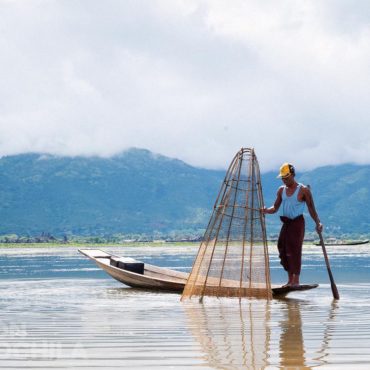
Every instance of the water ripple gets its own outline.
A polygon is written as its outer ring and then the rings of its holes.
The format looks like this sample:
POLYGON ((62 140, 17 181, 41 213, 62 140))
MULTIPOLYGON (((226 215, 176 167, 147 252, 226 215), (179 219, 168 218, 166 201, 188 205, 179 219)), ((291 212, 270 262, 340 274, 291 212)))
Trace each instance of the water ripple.
MULTIPOLYGON (((15 274, 0 280, 0 362, 2 368, 39 368, 50 369, 73 368, 161 368, 165 367, 213 369, 298 367, 303 368, 351 367, 366 368, 370 363, 370 326, 370 294, 369 273, 359 268, 348 281, 346 275, 336 274, 341 300, 333 302, 329 283, 323 282, 315 291, 292 293, 288 298, 269 301, 254 299, 224 299, 206 298, 202 305, 196 300, 180 302, 178 294, 169 294, 132 289, 118 283, 103 273, 96 278, 95 266, 74 251, 61 249, 43 253, 38 251, 33 254, 27 251, 23 257, 21 251, 1 252, 0 261, 7 261, 3 268, 15 274), (21 278, 17 278, 14 267, 18 267, 21 278)), ((188 268, 195 252, 193 248, 157 248, 149 257, 148 248, 129 250, 127 254, 165 266, 188 268)), ((369 265, 370 257, 361 248, 363 263, 369 265)), ((317 275, 306 274, 311 280, 317 275)))

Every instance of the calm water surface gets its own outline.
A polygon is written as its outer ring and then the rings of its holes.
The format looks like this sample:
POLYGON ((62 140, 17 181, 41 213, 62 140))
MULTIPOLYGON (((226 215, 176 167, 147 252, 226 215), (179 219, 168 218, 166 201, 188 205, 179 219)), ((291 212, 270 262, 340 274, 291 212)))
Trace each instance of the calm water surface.
MULTIPOLYGON (((129 288, 112 279, 72 247, 45 249, 0 249, 0 367, 12 369, 29 368, 38 369, 89 368, 199 368, 203 369, 264 368, 370 368, 370 245, 346 247, 333 247, 328 251, 332 269, 341 297, 340 301, 333 301, 324 261, 320 247, 305 246, 302 282, 320 284, 319 288, 308 292, 292 293, 285 299, 268 301, 253 299, 222 299, 208 298, 201 304, 194 300, 181 303, 179 295, 145 291, 129 288)), ((183 271, 189 271, 198 246, 176 247, 100 247, 115 254, 130 256, 146 262, 183 271)), ((274 283, 284 283, 285 278, 272 245, 270 249, 272 279, 274 283)))

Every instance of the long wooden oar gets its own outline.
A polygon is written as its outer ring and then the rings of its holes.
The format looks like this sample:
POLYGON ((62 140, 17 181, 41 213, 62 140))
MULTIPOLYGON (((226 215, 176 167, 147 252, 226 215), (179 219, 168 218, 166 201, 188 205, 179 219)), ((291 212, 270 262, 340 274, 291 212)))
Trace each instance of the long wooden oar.
POLYGON ((335 284, 333 276, 331 270, 328 257, 327 254, 322 234, 319 230, 318 233, 320 240, 320 244, 321 244, 327 268, 331 284, 331 288, 334 299, 340 300, 339 299, 339 295, 336 284, 335 284))

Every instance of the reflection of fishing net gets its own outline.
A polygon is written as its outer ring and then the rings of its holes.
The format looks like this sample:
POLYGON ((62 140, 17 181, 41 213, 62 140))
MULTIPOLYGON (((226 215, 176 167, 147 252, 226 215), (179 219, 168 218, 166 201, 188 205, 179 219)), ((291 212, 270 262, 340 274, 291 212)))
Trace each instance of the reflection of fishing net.
POLYGON ((214 210, 212 215, 184 290, 182 299, 194 296, 202 297, 206 295, 214 296, 245 297, 249 296, 271 298, 272 294, 271 287, 265 224, 262 212, 263 202, 259 165, 253 149, 242 148, 235 156, 227 172, 214 206, 214 210))
POLYGON ((222 369, 265 369, 269 365, 271 333, 270 316, 270 302, 265 300, 240 300, 236 305, 235 302, 207 302, 207 305, 200 304, 189 301, 184 304, 184 309, 191 332, 200 345, 204 354, 203 358, 211 368, 222 369))

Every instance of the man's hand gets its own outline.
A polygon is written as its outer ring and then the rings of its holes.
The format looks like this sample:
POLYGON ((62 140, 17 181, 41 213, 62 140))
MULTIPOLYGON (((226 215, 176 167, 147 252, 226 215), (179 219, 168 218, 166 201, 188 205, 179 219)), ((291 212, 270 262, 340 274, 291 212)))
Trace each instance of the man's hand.
POLYGON ((274 207, 270 207, 270 208, 265 207, 261 209, 262 213, 265 214, 273 214, 275 210, 274 211, 274 207))
POLYGON ((321 233, 323 229, 323 226, 320 222, 316 224, 316 229, 317 233, 321 233))

